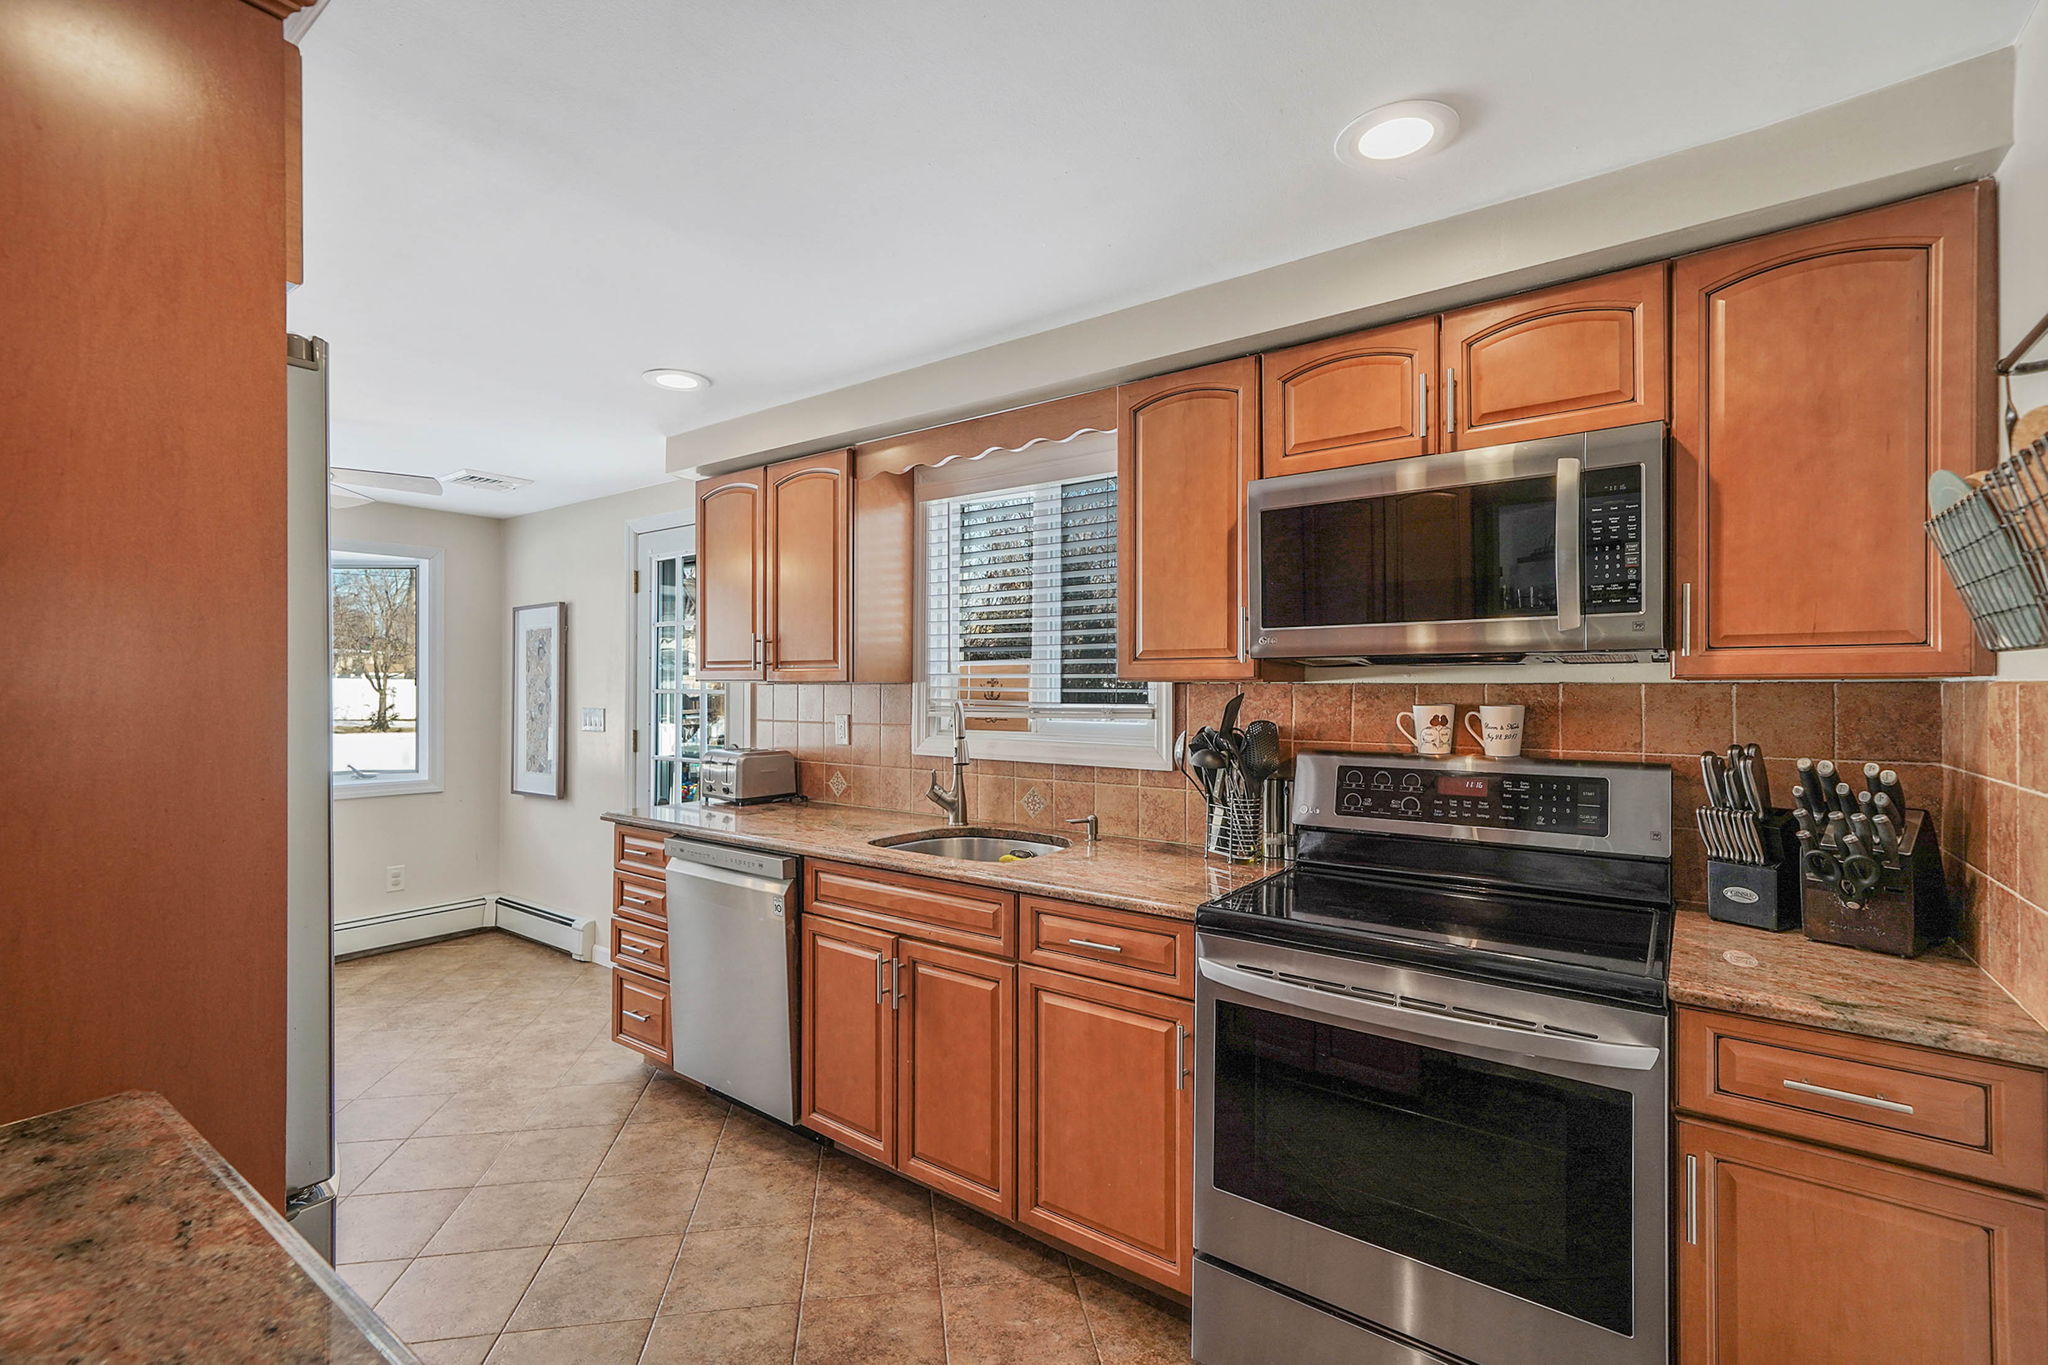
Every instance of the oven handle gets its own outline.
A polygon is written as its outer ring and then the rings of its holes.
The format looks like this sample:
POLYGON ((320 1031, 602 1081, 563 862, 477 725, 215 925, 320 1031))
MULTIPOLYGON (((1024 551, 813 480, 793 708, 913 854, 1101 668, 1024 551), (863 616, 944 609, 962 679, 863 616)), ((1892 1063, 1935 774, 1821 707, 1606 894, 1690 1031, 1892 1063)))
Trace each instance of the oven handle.
POLYGON ((1560 631, 1574 631, 1583 627, 1581 550, 1582 500, 1581 487, 1582 461, 1574 456, 1557 460, 1554 547, 1557 588, 1557 623, 1560 631))
POLYGON ((1344 1018, 1367 1026, 1378 1025, 1412 1035, 1524 1055, 1625 1070, 1648 1070, 1658 1063, 1662 1050, 1656 1047, 1570 1038, 1367 999, 1275 979, 1203 958, 1197 965, 1202 978, 1257 998, 1344 1018))

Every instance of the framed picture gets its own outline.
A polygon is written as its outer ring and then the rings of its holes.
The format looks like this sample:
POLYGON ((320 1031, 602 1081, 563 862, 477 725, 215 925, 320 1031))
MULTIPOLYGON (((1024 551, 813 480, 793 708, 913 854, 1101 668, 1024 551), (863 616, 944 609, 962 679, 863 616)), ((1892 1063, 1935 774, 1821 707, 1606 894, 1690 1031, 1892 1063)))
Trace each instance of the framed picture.
POLYGON ((558 799, 565 795, 565 755, 563 751, 566 711, 565 664, 565 602, 552 602, 515 607, 512 614, 511 792, 558 799))

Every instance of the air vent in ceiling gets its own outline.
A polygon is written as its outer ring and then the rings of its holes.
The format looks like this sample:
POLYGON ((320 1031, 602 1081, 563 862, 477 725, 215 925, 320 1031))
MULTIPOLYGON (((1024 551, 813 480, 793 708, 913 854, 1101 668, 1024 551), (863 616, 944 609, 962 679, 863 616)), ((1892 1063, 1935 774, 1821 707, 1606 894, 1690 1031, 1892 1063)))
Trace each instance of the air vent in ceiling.
POLYGON ((508 492, 530 485, 533 481, 526 478, 483 471, 463 469, 440 479, 444 486, 453 486, 495 491, 508 492))

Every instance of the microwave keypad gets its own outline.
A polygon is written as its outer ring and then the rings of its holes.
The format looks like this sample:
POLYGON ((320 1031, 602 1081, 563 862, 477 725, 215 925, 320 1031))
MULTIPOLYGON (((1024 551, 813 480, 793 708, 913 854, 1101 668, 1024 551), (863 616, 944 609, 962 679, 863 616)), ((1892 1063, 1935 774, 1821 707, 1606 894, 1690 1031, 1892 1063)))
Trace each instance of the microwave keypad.
POLYGON ((1583 514, 1583 573, 1582 610, 1595 614, 1639 613, 1643 608, 1642 471, 1636 466, 1588 472, 1582 484, 1583 514))
POLYGON ((1552 777, 1503 772, 1494 774, 1437 773, 1423 770, 1344 765, 1339 768, 1335 815, 1424 823, 1528 830, 1602 838, 1608 833, 1608 782, 1602 778, 1552 777))

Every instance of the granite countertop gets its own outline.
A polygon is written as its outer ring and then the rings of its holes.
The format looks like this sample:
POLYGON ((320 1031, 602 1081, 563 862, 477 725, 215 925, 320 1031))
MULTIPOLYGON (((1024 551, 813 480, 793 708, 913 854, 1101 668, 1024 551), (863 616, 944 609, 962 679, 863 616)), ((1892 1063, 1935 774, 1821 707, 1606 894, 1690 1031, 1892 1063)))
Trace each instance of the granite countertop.
MULTIPOLYGON (((1278 870, 1270 866, 1229 865, 1182 845, 1105 838, 1092 846, 1079 839, 1068 849, 1016 863, 994 864, 896 851, 871 845, 870 840, 935 828, 932 818, 920 814, 797 802, 743 806, 673 806, 606 813, 607 820, 792 855, 809 856, 1189 920, 1198 905, 1278 870)), ((1049 832, 1013 831, 1030 838, 1049 832)))
POLYGON ((1811 940, 1796 931, 1776 933, 1714 921, 1701 911, 1676 914, 1668 991, 1674 1003, 1788 1022, 2048 1069, 2048 1030, 2018 1005, 1997 983, 1955 948, 1939 948, 1911 960, 1811 940))
POLYGON ((335 1273, 163 1098, 133 1091, 0 1127, 0 1361, 275 1363, 351 1365, 385 1362, 416 1365, 415 1357, 335 1273))

